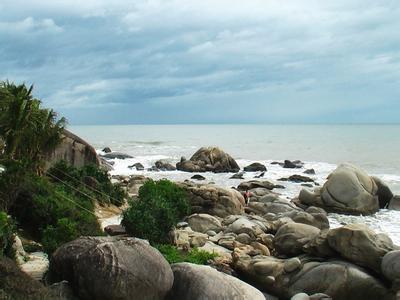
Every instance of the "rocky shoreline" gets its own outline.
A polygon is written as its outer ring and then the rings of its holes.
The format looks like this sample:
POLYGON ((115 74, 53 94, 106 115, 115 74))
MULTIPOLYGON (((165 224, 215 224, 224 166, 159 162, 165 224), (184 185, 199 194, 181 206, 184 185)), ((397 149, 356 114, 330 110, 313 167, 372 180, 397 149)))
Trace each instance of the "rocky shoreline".
MULTIPOLYGON (((183 263, 169 265, 162 255, 146 241, 128 236, 120 224, 120 209, 97 209, 97 215, 109 237, 83 237, 63 245, 53 254, 46 279, 52 286, 52 295, 59 295, 53 299, 131 299, 133 294, 137 299, 339 299, 395 299, 400 296, 400 249, 387 235, 375 232, 363 224, 349 224, 334 228, 330 227, 327 212, 353 215, 372 214, 385 207, 397 208, 399 198, 393 195, 388 186, 378 178, 370 176, 357 167, 347 164, 340 165, 321 187, 311 177, 315 170, 305 169, 301 161, 286 161, 279 164, 284 168, 302 171, 281 180, 304 185, 304 189, 292 200, 285 199, 280 193, 284 187, 264 179, 267 167, 257 162, 248 166, 242 172, 258 172, 253 180, 242 180, 238 186, 228 188, 201 181, 201 174, 197 174, 193 179, 175 183, 187 192, 191 208, 191 215, 187 216, 172 229, 170 238, 175 246, 183 251, 196 248, 219 255, 205 266, 183 263), (245 202, 244 192, 250 192, 249 204, 245 202)), ((240 179, 240 168, 230 155, 217 148, 200 148, 190 160, 182 158, 176 167, 165 161, 158 161, 151 171, 170 170, 175 169, 193 173, 214 172, 230 172, 240 179)), ((136 197, 140 188, 149 178, 142 175, 125 176, 113 175, 113 182, 122 185, 130 196, 136 197)), ((112 168, 112 159, 126 157, 122 152, 114 156, 111 150, 103 163, 112 168)))

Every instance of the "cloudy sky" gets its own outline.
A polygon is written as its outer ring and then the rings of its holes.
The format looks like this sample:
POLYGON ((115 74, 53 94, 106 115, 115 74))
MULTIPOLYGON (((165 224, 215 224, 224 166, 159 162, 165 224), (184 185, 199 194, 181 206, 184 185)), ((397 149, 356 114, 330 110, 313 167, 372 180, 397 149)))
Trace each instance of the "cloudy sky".
POLYGON ((157 1, 95 0, 0 0, 0 78, 35 85, 35 93, 46 105, 55 109, 69 119, 70 124, 194 123, 342 123, 374 122, 387 123, 400 122, 400 1, 340 0, 325 1, 299 0, 161 0, 157 1))

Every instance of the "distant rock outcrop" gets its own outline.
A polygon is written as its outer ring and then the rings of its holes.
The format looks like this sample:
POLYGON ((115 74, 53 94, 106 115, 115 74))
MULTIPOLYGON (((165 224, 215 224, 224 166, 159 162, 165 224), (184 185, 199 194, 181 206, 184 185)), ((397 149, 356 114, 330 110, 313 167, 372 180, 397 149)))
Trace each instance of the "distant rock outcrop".
POLYGON ((189 172, 206 172, 208 171, 217 173, 230 172, 239 172, 240 168, 234 159, 230 155, 226 153, 222 150, 216 147, 202 147, 188 160, 182 158, 180 162, 177 163, 176 168, 179 170, 189 172))
POLYGON ((100 165, 100 160, 94 148, 89 144, 81 138, 71 132, 67 130, 64 130, 63 139, 59 146, 51 153, 48 155, 46 167, 49 168, 56 163, 63 160, 68 164, 75 167, 82 167, 86 165, 91 164, 100 165))

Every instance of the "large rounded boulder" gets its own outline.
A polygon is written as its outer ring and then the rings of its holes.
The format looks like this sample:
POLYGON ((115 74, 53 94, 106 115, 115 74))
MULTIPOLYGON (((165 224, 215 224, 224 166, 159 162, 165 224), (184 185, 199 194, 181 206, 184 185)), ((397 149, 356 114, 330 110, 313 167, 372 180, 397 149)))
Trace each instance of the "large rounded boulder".
POLYGON ((332 297, 332 299, 349 300, 359 299, 380 300, 386 300, 393 299, 393 295, 383 282, 374 277, 365 270, 353 264, 343 261, 337 260, 323 261, 319 259, 304 256, 287 259, 280 259, 269 256, 259 256, 251 257, 236 251, 233 254, 233 268, 251 284, 257 286, 263 291, 270 293, 282 299, 289 299, 295 295, 302 292, 309 294, 323 293, 332 297))
POLYGON ((180 300, 193 299, 215 299, 228 300, 232 299, 241 300, 245 300, 249 299, 256 300, 264 300, 265 298, 260 291, 246 283, 236 278, 218 271, 208 266, 202 266, 189 263, 179 263, 173 265, 172 268, 174 275, 174 283, 168 299, 180 300))
POLYGON ((298 223, 287 223, 279 228, 275 235, 273 242, 274 246, 278 253, 287 255, 292 256, 298 255, 304 253, 303 246, 315 238, 320 234, 320 229, 310 225, 298 223))
POLYGON ((81 237, 58 248, 52 256, 50 267, 50 278, 57 281, 66 280, 71 284, 76 294, 83 299, 164 299, 173 284, 173 273, 168 263, 160 253, 149 245, 146 241, 134 238, 118 237, 81 237))
POLYGON ((378 234, 373 231, 364 224, 352 224, 333 229, 330 230, 327 236, 329 246, 339 253, 340 253, 342 257, 357 264, 371 269, 379 273, 381 269, 382 258, 389 252, 397 248, 386 234, 378 234))
POLYGON ((316 189, 313 193, 304 188, 300 193, 299 198, 299 203, 308 206, 316 206, 324 208, 327 212, 334 212, 360 215, 358 214, 368 215, 376 212, 383 205, 389 201, 388 197, 392 194, 389 189, 382 181, 370 176, 362 170, 350 164, 342 164, 328 176, 328 179, 321 189, 316 189))
POLYGON ((216 147, 201 147, 188 161, 183 158, 177 163, 176 168, 179 170, 189 172, 206 172, 208 171, 217 173, 232 172, 237 173, 240 169, 240 168, 234 159, 230 155, 226 153, 222 150, 216 147))
POLYGON ((241 193, 233 189, 225 189, 211 184, 207 185, 187 183, 180 183, 179 185, 186 191, 191 205, 191 211, 194 213, 202 213, 221 217, 225 217, 229 215, 243 214, 245 204, 244 199, 241 193))

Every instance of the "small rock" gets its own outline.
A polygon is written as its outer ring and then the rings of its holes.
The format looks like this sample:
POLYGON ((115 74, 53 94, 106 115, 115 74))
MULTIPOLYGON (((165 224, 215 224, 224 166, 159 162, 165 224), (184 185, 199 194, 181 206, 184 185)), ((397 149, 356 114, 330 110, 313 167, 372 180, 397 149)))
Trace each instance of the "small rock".
POLYGON ((258 175, 254 176, 254 178, 260 178, 264 177, 265 173, 266 172, 263 172, 258 175))
POLYGON ((303 172, 305 174, 311 175, 315 175, 316 173, 314 169, 308 169, 303 172))
POLYGON ((102 151, 105 153, 111 153, 112 152, 110 148, 109 147, 105 147, 102 151))
POLYGON ((119 235, 123 235, 127 234, 125 227, 121 225, 109 225, 105 227, 104 230, 108 235, 113 236, 119 235))
POLYGON ((215 231, 211 230, 210 230, 206 232, 207 235, 211 237, 218 235, 217 234, 215 231))
POLYGON ((283 168, 302 168, 304 164, 301 161, 297 160, 294 161, 286 160, 284 162, 283 168))
POLYGON ((256 162, 254 163, 253 163, 245 167, 244 166, 244 171, 249 172, 266 171, 267 171, 267 168, 265 167, 266 166, 260 163, 256 162))
POLYGON ((299 293, 295 295, 289 300, 310 300, 310 297, 305 293, 299 293))
POLYGON ((191 179, 199 180, 203 180, 207 179, 203 176, 199 174, 196 174, 192 176, 191 179))

